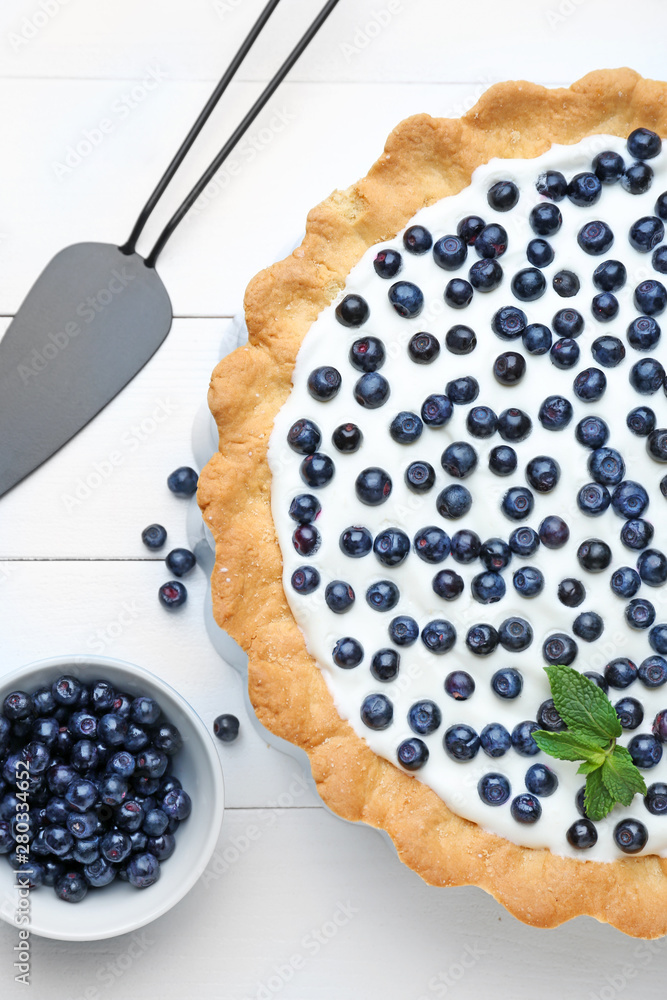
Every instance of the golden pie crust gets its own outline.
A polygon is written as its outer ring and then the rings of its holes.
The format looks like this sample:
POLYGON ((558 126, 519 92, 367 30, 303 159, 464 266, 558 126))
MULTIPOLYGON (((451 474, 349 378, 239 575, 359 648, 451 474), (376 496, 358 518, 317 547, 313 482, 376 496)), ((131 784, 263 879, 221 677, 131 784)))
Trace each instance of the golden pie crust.
POLYGON ((402 860, 433 886, 474 884, 488 891, 519 919, 534 926, 553 927, 577 915, 588 914, 636 937, 654 938, 667 933, 667 860, 654 855, 605 863, 565 859, 545 849, 522 848, 453 813, 431 788, 374 754, 335 709, 331 695, 291 613, 282 587, 282 561, 270 510, 271 477, 266 454, 274 418, 290 392, 293 367, 301 342, 318 314, 338 295, 351 269, 371 245, 393 238, 418 210, 467 186, 476 167, 494 157, 536 157, 555 143, 572 144, 595 132, 626 136, 639 125, 667 135, 667 83, 645 80, 629 69, 595 71, 566 89, 549 89, 524 81, 494 84, 461 119, 434 119, 424 113, 404 120, 390 134, 383 153, 365 177, 345 191, 336 191, 309 213, 304 241, 289 257, 259 273, 249 284, 244 300, 249 342, 221 361, 212 376, 208 402, 219 428, 219 448, 199 478, 198 501, 216 542, 216 565, 212 577, 213 611, 218 624, 247 651, 249 694, 260 722, 272 732, 307 751, 319 793, 328 806, 347 820, 360 821, 388 831, 402 860))

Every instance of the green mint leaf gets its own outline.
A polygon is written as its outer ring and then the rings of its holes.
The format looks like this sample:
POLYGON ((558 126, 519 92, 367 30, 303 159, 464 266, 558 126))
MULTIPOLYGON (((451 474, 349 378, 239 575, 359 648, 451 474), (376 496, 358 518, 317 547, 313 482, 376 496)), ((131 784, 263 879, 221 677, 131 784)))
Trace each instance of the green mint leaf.
POLYGON ((584 799, 584 806, 586 814, 591 820, 597 821, 603 819, 614 807, 616 800, 606 787, 602 779, 602 768, 598 768, 587 775, 584 799))
POLYGON ((599 768, 604 764, 605 758, 604 753, 601 753, 599 758, 587 761, 583 761, 580 765, 577 771, 578 774, 588 775, 599 768))
POLYGON ((580 760, 587 761, 596 761, 595 766, 600 767, 605 759, 604 748, 607 741, 578 731, 551 732, 543 730, 536 730, 532 735, 538 746, 546 753, 558 759, 574 761, 580 760))
POLYGON ((601 770, 602 781, 608 791, 616 801, 626 806, 630 805, 636 793, 646 794, 647 789, 643 778, 625 747, 616 746, 606 759, 601 770))
POLYGON ((544 668, 548 676, 555 706, 562 719, 571 730, 583 731, 586 735, 607 740, 621 736, 622 729, 619 719, 610 701, 604 693, 595 683, 569 666, 548 666, 544 668))

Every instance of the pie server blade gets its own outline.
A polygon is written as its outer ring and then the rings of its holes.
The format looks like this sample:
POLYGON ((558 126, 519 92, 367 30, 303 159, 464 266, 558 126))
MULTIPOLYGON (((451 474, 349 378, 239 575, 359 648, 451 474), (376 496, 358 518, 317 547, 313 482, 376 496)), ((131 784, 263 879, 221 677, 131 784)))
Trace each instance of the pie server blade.
POLYGON ((155 268, 148 267, 138 254, 126 255, 115 245, 93 242, 70 245, 58 253, 48 264, 31 289, 0 342, 0 497, 55 453, 112 400, 148 361, 170 332, 173 311, 167 291, 155 268))

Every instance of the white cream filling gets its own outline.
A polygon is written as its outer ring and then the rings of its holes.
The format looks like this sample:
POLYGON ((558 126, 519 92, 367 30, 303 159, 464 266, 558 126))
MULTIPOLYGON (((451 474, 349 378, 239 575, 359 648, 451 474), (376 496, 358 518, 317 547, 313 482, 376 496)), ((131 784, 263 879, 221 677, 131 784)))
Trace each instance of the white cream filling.
MULTIPOLYGON (((277 416, 269 445, 273 515, 283 556, 285 594, 308 647, 321 668, 338 711, 375 752, 397 764, 396 749, 403 740, 414 736, 406 721, 409 708, 416 700, 431 699, 441 707, 443 722, 437 732, 423 738, 431 752, 427 764, 414 775, 435 790, 452 810, 519 845, 547 848, 560 855, 604 862, 623 856, 613 841, 613 827, 623 817, 634 817, 646 825, 650 837, 644 852, 667 856, 667 817, 651 816, 640 797, 596 824, 599 842, 590 850, 576 851, 566 842, 566 829, 579 818, 574 796, 583 783, 575 763, 557 761, 542 753, 528 758, 511 749, 499 759, 480 752, 466 764, 451 760, 442 746, 444 732, 453 723, 467 723, 479 733, 487 723, 499 722, 510 731, 521 720, 532 720, 550 692, 541 649, 547 634, 570 630, 580 612, 595 610, 604 618, 604 633, 595 643, 578 642, 577 669, 602 671, 608 660, 626 655, 638 664, 652 653, 646 632, 629 629, 623 616, 627 601, 612 594, 609 583, 613 568, 636 563, 637 554, 620 543, 621 518, 611 509, 593 519, 577 509, 579 487, 592 480, 585 466, 590 452, 573 437, 576 424, 584 415, 600 415, 610 427, 609 443, 626 461, 626 478, 641 482, 651 497, 646 517, 656 527, 652 546, 667 553, 667 507, 658 485, 667 468, 648 457, 644 441, 625 426, 628 411, 644 403, 655 411, 658 427, 667 426, 667 400, 663 392, 640 397, 628 383, 629 368, 642 356, 656 357, 667 367, 667 330, 654 350, 640 354, 627 344, 624 331, 639 312, 633 303, 634 286, 648 277, 664 279, 651 268, 651 254, 639 254, 628 242, 629 227, 640 216, 653 215, 656 198, 667 186, 665 151, 649 162, 656 175, 647 194, 632 196, 618 184, 604 186, 598 204, 581 209, 566 198, 559 203, 564 225, 549 239, 556 256, 544 271, 548 290, 536 302, 518 302, 509 287, 513 274, 529 265, 524 251, 535 235, 527 221, 531 208, 544 200, 535 189, 536 176, 547 169, 560 170, 567 179, 590 168, 595 153, 610 148, 632 162, 622 139, 595 135, 573 146, 555 146, 537 159, 495 159, 475 170, 470 187, 419 212, 410 223, 427 226, 435 239, 455 232, 458 221, 471 213, 501 224, 509 232, 509 249, 499 260, 505 275, 499 288, 489 294, 476 291, 467 309, 452 309, 442 298, 451 277, 467 278, 469 267, 479 258, 472 247, 461 269, 450 273, 435 265, 431 251, 419 257, 403 250, 402 235, 370 249, 349 275, 344 293, 357 292, 368 301, 371 316, 361 328, 347 329, 334 318, 335 302, 313 323, 296 358, 291 395, 277 416), (503 574, 508 590, 500 602, 484 606, 473 600, 468 583, 483 567, 479 559, 462 566, 451 558, 433 567, 411 552, 400 567, 384 567, 372 552, 362 559, 351 559, 339 549, 339 534, 350 525, 365 525, 374 536, 385 527, 398 527, 412 539, 419 529, 433 523, 451 534, 466 526, 485 538, 508 536, 521 523, 535 527, 547 514, 560 514, 570 527, 570 541, 558 551, 541 546, 532 557, 515 556, 503 574), (481 386, 475 405, 488 404, 496 413, 515 405, 532 416, 533 432, 514 447, 519 458, 516 473, 501 478, 488 471, 488 452, 503 442, 498 433, 485 440, 470 438, 464 423, 470 406, 458 406, 444 428, 425 428, 420 440, 410 445, 395 444, 387 429, 399 410, 419 412, 426 395, 443 392, 449 379, 472 374, 481 386), (531 356, 519 340, 502 342, 491 330, 491 316, 505 304, 522 308, 530 322, 549 325, 556 311, 572 306, 585 317, 579 363, 570 370, 558 370, 547 355, 531 356), (400 672, 392 683, 377 682, 368 669, 373 652, 391 646, 387 628, 397 614, 413 615, 421 627, 437 617, 452 622, 459 638, 451 652, 437 657, 420 642, 400 650, 400 672), (474 498, 470 513, 456 522, 442 519, 434 504, 439 491, 455 481, 443 471, 439 458, 448 443, 469 439, 479 455, 478 469, 463 482, 474 498), (381 371, 392 388, 388 401, 375 411, 360 407, 352 390, 360 374, 348 362, 352 341, 370 334, 383 340, 387 357, 381 371), (510 522, 499 509, 502 496, 510 486, 527 485, 524 471, 529 459, 544 453, 560 463, 561 479, 551 494, 536 493, 534 512, 525 522, 510 522), (298 474, 302 458, 286 444, 289 427, 303 416, 316 422, 322 433, 321 450, 333 459, 337 473, 325 489, 309 489, 298 474), (513 615, 528 619, 535 634, 530 648, 517 654, 498 648, 488 657, 472 656, 465 644, 466 631, 475 622, 499 623, 513 615), (607 390, 598 402, 582 403, 571 389, 576 373, 596 364, 590 352, 591 341, 604 334, 617 335, 626 345, 625 361, 606 372, 607 390), (510 799, 524 791, 526 769, 541 761, 558 773, 557 792, 541 799, 542 817, 532 825, 519 825, 510 814, 510 799), (623 260, 628 272, 627 283, 617 293, 620 313, 614 321, 602 324, 592 317, 593 271, 603 259, 623 260), (323 507, 316 524, 323 541, 316 554, 306 559, 295 551, 290 538, 296 525, 287 513, 293 496, 309 492, 316 494, 323 507), (394 488, 387 502, 374 508, 358 502, 353 484, 359 471, 377 465, 389 472, 394 488), (415 319, 400 318, 386 297, 394 280, 414 281, 424 293, 424 310, 415 319), (614 554, 609 569, 595 575, 582 570, 575 555, 580 542, 589 537, 604 537, 614 554), (369 730, 360 719, 360 703, 372 692, 381 692, 393 701, 394 721, 384 732, 369 730), (573 403, 574 419, 560 432, 545 431, 537 417, 540 404, 550 394, 563 394, 573 403), (609 223, 616 238, 602 257, 587 255, 577 244, 578 229, 595 218, 609 223), (305 385, 310 371, 331 364, 343 375, 341 391, 324 404, 311 398, 305 385), (509 349, 521 352, 527 363, 526 375, 516 387, 501 386, 491 373, 495 356, 509 349), (491 807, 478 796, 478 780, 488 772, 503 772, 511 782, 512 796, 504 806, 491 807), (401 598, 395 610, 381 614, 369 608, 364 595, 370 583, 389 578, 399 586, 401 598), (517 700, 502 700, 491 691, 490 678, 497 669, 511 666, 520 669, 525 684, 517 700), (419 330, 436 335, 443 349, 431 365, 416 365, 407 354, 408 340, 419 330), (436 469, 436 486, 423 496, 411 492, 402 479, 407 465, 421 458, 436 469), (510 179, 518 185, 521 199, 513 210, 501 214, 488 207, 486 192, 495 181, 510 179), (522 565, 536 566, 545 576, 544 592, 530 601, 517 595, 511 576, 522 565), (336 578, 352 584, 357 600, 345 615, 331 613, 324 601, 325 585, 336 578), (358 668, 345 670, 332 663, 332 648, 342 635, 360 640, 366 654, 358 668), (430 584, 437 570, 452 568, 465 579, 464 593, 450 603, 435 595, 430 584), (445 333, 456 323, 474 328, 478 346, 469 356, 453 356, 444 345, 445 333), (340 454, 330 441, 335 427, 349 421, 360 425, 365 439, 355 454, 340 454), (467 701, 454 701, 442 689, 447 673, 463 668, 476 680, 475 694, 467 701), (317 568, 323 581, 315 594, 300 597, 289 583, 294 570, 307 562, 317 568), (372 259, 383 246, 401 251, 403 270, 391 281, 376 276, 372 259), (564 577, 581 579, 587 599, 576 610, 560 604, 555 591, 564 577), (576 272, 582 285, 575 298, 560 298, 551 287, 552 276, 562 268, 576 272)), ((621 743, 650 730, 655 713, 667 706, 667 686, 649 690, 638 680, 624 691, 609 689, 613 702, 627 695, 641 700, 646 716, 637 731, 624 733, 621 743)), ((652 601, 658 622, 667 622, 667 588, 642 585, 636 596, 652 601)), ((658 766, 643 773, 647 784, 667 780, 667 752, 658 766)))

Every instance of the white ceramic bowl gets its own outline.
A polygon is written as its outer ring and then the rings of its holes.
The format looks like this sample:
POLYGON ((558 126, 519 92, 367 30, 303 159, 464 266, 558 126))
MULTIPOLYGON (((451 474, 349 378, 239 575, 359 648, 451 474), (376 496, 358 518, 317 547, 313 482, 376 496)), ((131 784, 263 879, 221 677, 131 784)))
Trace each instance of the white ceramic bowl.
MULTIPOLYGON (((104 889, 92 889, 80 903, 70 904, 59 899, 50 887, 42 886, 30 893, 30 932, 44 937, 63 940, 96 940, 131 932, 164 914, 186 894, 203 872, 217 843, 224 807, 224 787, 219 756, 211 735, 191 706, 169 685, 147 670, 116 659, 94 656, 70 656, 41 660, 0 677, 0 703, 11 690, 23 690, 30 693, 67 672, 86 683, 105 678, 118 690, 131 695, 148 694, 158 702, 165 717, 179 729, 184 741, 183 748, 174 759, 173 771, 192 798, 192 813, 176 832, 176 851, 163 865, 159 882, 141 891, 118 879, 104 889)), ((10 866, 3 857, 0 861, 0 917, 10 923, 16 923, 18 895, 10 866)))

